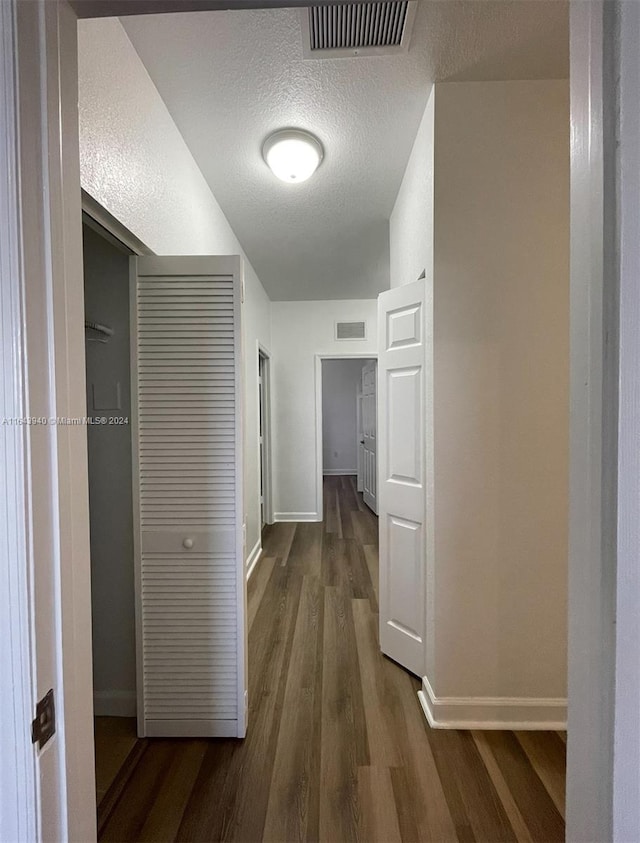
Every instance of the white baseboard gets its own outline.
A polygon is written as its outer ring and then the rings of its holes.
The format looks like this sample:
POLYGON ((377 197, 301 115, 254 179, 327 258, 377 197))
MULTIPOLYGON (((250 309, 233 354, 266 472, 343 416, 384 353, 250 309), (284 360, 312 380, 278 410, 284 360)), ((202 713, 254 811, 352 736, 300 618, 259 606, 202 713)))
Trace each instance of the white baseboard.
POLYGON ((261 541, 259 538, 253 549, 247 558, 245 564, 247 581, 249 579, 262 553, 261 541))
POLYGON ((94 716, 102 716, 135 717, 137 713, 136 700, 136 694, 132 691, 103 691, 101 692, 94 692, 94 716))
POLYGON ((143 737, 158 737, 181 738, 189 737, 193 738, 216 737, 234 738, 239 736, 238 731, 238 720, 146 720, 143 737))
POLYGON ((274 515, 274 522, 320 522, 322 519, 317 512, 276 512, 274 515))
POLYGON ((357 476, 357 469, 323 469, 323 476, 357 476))
POLYGON ((475 697, 461 698, 447 697, 437 698, 426 676, 422 678, 422 689, 417 693, 430 727, 440 729, 517 730, 565 730, 567 726, 567 700, 562 698, 503 698, 475 697))

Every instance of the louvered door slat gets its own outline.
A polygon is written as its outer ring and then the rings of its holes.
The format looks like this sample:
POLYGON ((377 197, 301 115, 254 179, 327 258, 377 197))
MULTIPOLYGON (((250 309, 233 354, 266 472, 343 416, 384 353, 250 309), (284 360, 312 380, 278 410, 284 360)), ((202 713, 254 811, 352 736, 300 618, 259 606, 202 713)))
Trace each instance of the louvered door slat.
POLYGON ((244 736, 245 726, 245 683, 244 582, 242 552, 241 390, 240 262, 238 258, 176 257, 141 257, 132 259, 132 366, 136 400, 134 446, 136 465, 136 552, 139 707, 139 732, 147 736, 244 736))

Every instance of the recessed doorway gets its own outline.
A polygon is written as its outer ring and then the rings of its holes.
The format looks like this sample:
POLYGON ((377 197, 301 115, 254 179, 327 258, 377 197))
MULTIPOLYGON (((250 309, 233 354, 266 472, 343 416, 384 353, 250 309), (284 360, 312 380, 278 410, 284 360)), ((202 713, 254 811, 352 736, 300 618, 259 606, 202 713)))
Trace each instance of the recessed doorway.
POLYGON ((330 357, 318 356, 316 373, 317 387, 317 463, 319 484, 323 484, 323 478, 330 476, 353 477, 356 489, 362 492, 364 502, 377 516, 377 425, 376 402, 377 362, 374 357, 330 357))

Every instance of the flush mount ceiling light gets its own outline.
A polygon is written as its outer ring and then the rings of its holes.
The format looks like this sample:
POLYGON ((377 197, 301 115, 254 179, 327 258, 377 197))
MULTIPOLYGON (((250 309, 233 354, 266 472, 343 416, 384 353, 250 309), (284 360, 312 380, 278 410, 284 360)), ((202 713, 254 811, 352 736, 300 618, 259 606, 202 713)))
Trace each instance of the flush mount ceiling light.
POLYGON ((276 132, 268 137, 263 145, 262 153, 265 161, 275 175, 280 179, 289 183, 304 182, 313 174, 320 164, 324 154, 322 145, 318 139, 310 133, 301 130, 287 129, 276 132))

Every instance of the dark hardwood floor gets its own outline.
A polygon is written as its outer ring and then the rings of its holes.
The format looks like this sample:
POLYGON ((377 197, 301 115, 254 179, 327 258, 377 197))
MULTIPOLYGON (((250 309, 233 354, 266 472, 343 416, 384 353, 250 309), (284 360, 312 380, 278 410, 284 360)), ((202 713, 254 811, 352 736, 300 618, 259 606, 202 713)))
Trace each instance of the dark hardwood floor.
POLYGON ((325 523, 276 524, 264 532, 264 553, 249 584, 249 730, 246 740, 140 740, 98 809, 101 841, 323 841, 327 843, 414 841, 561 841, 564 837, 565 737, 558 733, 475 732, 430 730, 417 700, 418 680, 380 654, 377 641, 377 519, 364 505, 351 478, 333 477, 325 479, 325 523))

